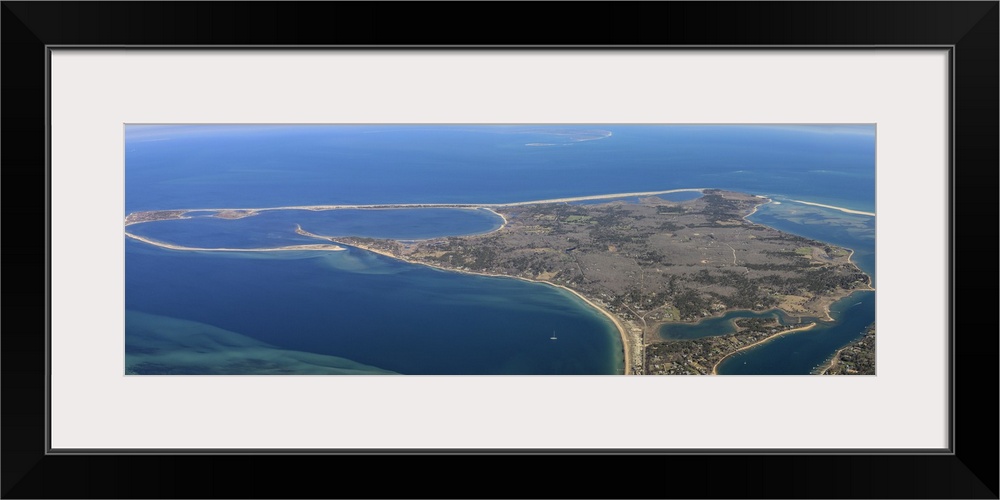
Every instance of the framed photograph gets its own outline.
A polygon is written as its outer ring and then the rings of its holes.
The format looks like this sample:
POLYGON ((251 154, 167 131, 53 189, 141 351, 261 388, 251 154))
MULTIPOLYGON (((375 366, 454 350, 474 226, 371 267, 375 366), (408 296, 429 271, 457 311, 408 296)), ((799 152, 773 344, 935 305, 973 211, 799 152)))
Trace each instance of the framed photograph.
MULTIPOLYGON (((663 467, 693 468, 697 484, 673 493, 690 497, 997 497, 996 466, 975 457, 996 455, 995 429, 979 429, 968 415, 996 415, 996 405, 956 388, 959 379, 994 379, 996 337, 963 343, 956 313, 956 218, 996 194, 957 193, 957 187, 994 186, 997 160, 997 3, 656 4, 673 15, 655 27, 638 12, 614 6, 653 38, 610 47, 577 32, 572 45, 496 43, 455 31, 451 46, 429 39, 399 40, 395 26, 429 5, 224 3, 116 4, 4 2, 5 87, 5 131, 4 166, 46 190, 42 209, 7 208, 18 221, 45 213, 44 255, 44 328, 4 335, 4 496, 299 496, 276 484, 206 491, 192 481, 130 481, 106 459, 123 459, 130 477, 155 477, 154 455, 191 471, 212 460, 213 480, 232 484, 244 454, 275 464, 304 460, 353 468, 377 455, 396 464, 419 455, 462 462, 466 455, 644 457, 629 473, 660 474, 663 467), (710 479, 719 473, 791 466, 800 482, 763 475, 724 485, 710 479), (322 34, 315 22, 323 12, 338 25, 371 18, 375 27, 322 34), (97 472, 87 491, 72 481, 52 482, 81 463, 97 472), (680 19, 717 15, 720 22, 696 34, 680 19), (748 18, 767 20, 749 32, 729 29, 748 18), (904 481, 919 467, 923 482, 904 481)), ((610 480, 578 491, 605 496, 668 496, 659 483, 626 494, 610 480)), ((370 494, 395 497, 421 494, 400 484, 370 494)), ((489 495, 523 496, 510 484, 489 495)), ((583 4, 580 15, 602 17, 600 9, 583 4)), ((453 3, 452 15, 482 8, 453 3)), ((337 496, 368 496, 360 488, 337 496)))

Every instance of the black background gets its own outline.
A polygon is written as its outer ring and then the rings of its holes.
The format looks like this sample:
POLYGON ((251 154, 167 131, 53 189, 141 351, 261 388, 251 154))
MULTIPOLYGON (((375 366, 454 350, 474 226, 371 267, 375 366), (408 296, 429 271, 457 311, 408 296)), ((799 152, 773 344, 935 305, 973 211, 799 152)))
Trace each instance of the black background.
MULTIPOLYGON (((476 3, 174 2, 2 2, 0 60, 2 67, 2 161, 5 239, 1 252, 8 271, 3 295, 2 354, 2 494, 4 498, 139 498, 528 497, 837 498, 998 498, 998 329, 995 309, 981 310, 972 300, 996 305, 998 184, 998 2, 987 2, 752 2, 476 3), (954 399, 954 454, 671 454, 506 454, 306 455, 154 454, 45 455, 45 351, 48 277, 47 216, 45 81, 46 45, 92 45, 509 45, 656 45, 905 46, 954 45, 954 146, 952 216, 954 399)), ((623 423, 652 431, 646 417, 623 415, 623 423)))

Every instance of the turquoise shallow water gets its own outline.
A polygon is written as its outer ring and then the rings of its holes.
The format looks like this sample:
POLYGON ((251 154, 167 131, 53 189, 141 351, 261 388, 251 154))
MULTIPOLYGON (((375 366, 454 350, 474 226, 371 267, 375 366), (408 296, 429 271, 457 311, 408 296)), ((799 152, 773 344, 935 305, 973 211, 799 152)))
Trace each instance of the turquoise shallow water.
POLYGON ((753 349, 748 350, 728 358, 719 365, 718 373, 724 375, 803 375, 822 365, 834 351, 855 340, 859 339, 867 326, 875 319, 875 292, 861 291, 855 293, 831 306, 831 315, 835 321, 831 323, 821 322, 814 328, 780 337, 753 349))
MULTIPOLYGON (((185 208, 230 208, 338 204, 415 203, 494 203, 696 187, 716 187, 874 211, 874 127, 635 126, 510 126, 126 126, 125 212, 185 208)), ((275 355, 284 351, 328 357, 316 362, 330 370, 353 366, 410 374, 611 374, 622 370, 621 341, 609 321, 571 294, 548 286, 516 280, 463 275, 410 265, 355 249, 342 252, 220 253, 172 251, 129 240, 125 246, 127 314, 144 320, 126 322, 126 364, 141 358, 130 354, 154 337, 158 354, 145 353, 141 359, 151 367, 156 356, 170 374, 182 365, 193 374, 221 359, 246 372, 275 373, 274 359, 302 368, 302 355, 275 355), (221 342, 195 343, 179 338, 170 353, 171 332, 192 330, 214 337, 260 342, 251 349, 221 342), (232 350, 253 354, 255 362, 235 363, 232 350), (207 351, 204 358, 190 356, 192 348, 207 351)), ((188 246, 245 248, 319 242, 294 234, 294 222, 313 233, 414 239, 488 231, 500 222, 486 211, 417 211, 273 212, 237 220, 200 219, 132 225, 129 231, 188 246)), ((783 204, 758 211, 759 222, 835 244, 843 232, 858 252, 856 261, 874 263, 874 225, 869 253, 851 229, 820 224, 783 204)), ((871 314, 844 313, 862 322, 875 317, 871 314)))
POLYGON ((214 218, 211 214, 195 215, 189 219, 173 219, 130 225, 127 230, 133 234, 177 245, 198 248, 270 248, 292 245, 324 243, 314 238, 295 233, 297 227, 316 235, 333 237, 352 236, 401 239, 421 239, 434 237, 467 235, 488 232, 500 227, 503 219, 488 210, 421 208, 417 209, 343 209, 322 211, 296 210, 265 211, 253 216, 237 219, 214 218))
POLYGON ((125 211, 177 208, 271 207, 301 205, 399 203, 499 203, 590 195, 704 187, 735 189, 759 194, 780 193, 791 198, 873 211, 875 196, 874 126, 804 126, 799 128, 756 126, 596 125, 585 128, 611 132, 607 138, 574 142, 572 136, 553 131, 581 127, 521 125, 498 126, 343 125, 330 126, 127 126, 125 133, 125 211), (526 147, 526 143, 558 141, 559 147, 526 147))

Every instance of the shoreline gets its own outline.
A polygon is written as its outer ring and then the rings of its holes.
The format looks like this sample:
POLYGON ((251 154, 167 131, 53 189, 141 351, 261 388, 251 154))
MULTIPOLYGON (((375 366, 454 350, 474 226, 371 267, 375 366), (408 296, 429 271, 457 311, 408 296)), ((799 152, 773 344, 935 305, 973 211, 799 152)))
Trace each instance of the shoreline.
MULTIPOLYGON (((869 278, 869 282, 873 277, 862 269, 855 263, 852 260, 855 250, 853 249, 847 249, 851 251, 848 257, 848 263, 852 264, 869 278)), ((871 282, 866 285, 868 286, 867 291, 876 291, 871 282)), ((861 290, 866 290, 864 289, 858 289, 861 290)))
POLYGON ((816 375, 825 375, 827 371, 835 367, 838 363, 839 357, 841 354, 848 346, 846 346, 836 350, 826 362, 825 360, 825 365, 822 369, 818 369, 813 373, 816 375))
MULTIPOLYGON (((663 326, 672 325, 699 326, 704 321, 723 318, 727 314, 734 312, 743 312, 761 315, 773 311, 785 317, 782 319, 793 318, 802 318, 803 316, 794 315, 778 307, 773 308, 760 311, 749 309, 729 309, 721 313, 701 318, 694 322, 680 321, 662 321, 655 323, 652 329, 654 334, 659 335, 659 331, 663 326)), ((735 321, 742 318, 732 318, 728 321, 734 329, 734 334, 740 330, 736 327, 735 321)), ((663 340, 678 341, 691 340, 693 339, 671 338, 667 338, 659 337, 663 340)), ((811 318, 810 316, 804 316, 811 318)))
POLYGON ((249 248, 245 249, 231 248, 205 248, 189 247, 161 242, 133 234, 126 231, 125 235, 133 239, 155 246, 172 250, 187 251, 218 252, 261 252, 284 251, 343 251, 347 249, 338 245, 319 244, 311 245, 293 245, 281 247, 267 248, 249 248))
POLYGON ((713 375, 718 375, 717 369, 721 363, 730 357, 741 352, 771 341, 782 336, 792 333, 809 330, 816 326, 817 323, 813 322, 805 326, 786 330, 774 334, 751 344, 742 347, 726 355, 714 364, 711 373, 713 375))
POLYGON ((846 213, 874 217, 877 215, 872 212, 867 212, 850 209, 829 205, 805 201, 788 199, 786 201, 825 208, 840 211, 846 213))
MULTIPOLYGON (((708 188, 680 188, 670 190, 596 195, 507 203, 486 203, 482 204, 458 203, 434 204, 430 203, 396 204, 286 206, 281 207, 228 209, 224 208, 138 211, 126 216, 125 225, 164 220, 190 219, 189 212, 216 212, 206 217, 218 217, 218 213, 229 211, 240 212, 244 218, 265 211, 292 210, 324 211, 335 210, 381 210, 430 208, 449 209, 486 210, 502 220, 499 227, 475 235, 489 234, 502 230, 510 223, 505 215, 496 210, 505 207, 511 207, 593 200, 609 200, 631 197, 639 197, 682 192, 705 192, 708 188), (128 220, 138 214, 164 215, 163 219, 128 220)), ((166 243, 135 235, 125 231, 126 236, 142 242, 163 248, 186 251, 225 252, 318 251, 343 251, 353 247, 411 264, 417 264, 444 271, 491 277, 511 278, 534 283, 543 283, 569 292, 608 318, 618 331, 623 348, 624 366, 623 375, 637 374, 632 366, 633 358, 637 355, 645 357, 643 341, 626 330, 625 321, 581 293, 567 286, 549 281, 504 274, 498 274, 450 268, 414 260, 363 245, 342 243, 334 237, 318 235, 303 230, 300 225, 296 225, 298 234, 334 243, 334 245, 299 245, 271 248, 196 248, 166 243)), ((783 331, 728 354, 713 366, 712 374, 716 374, 718 365, 731 356, 786 334, 810 329, 818 323, 813 322, 808 325, 783 331)), ((834 321, 830 313, 830 305, 845 298, 857 291, 875 291, 869 275, 869 282, 865 288, 845 290, 846 294, 836 298, 824 298, 821 304, 825 318, 816 318, 824 322, 834 321)), ((769 227, 749 220, 762 206, 776 202, 767 196, 755 195, 759 200, 750 212, 741 218, 747 223, 769 227)), ((874 216, 876 214, 798 200, 789 201, 857 214, 874 216)), ((860 271, 867 274, 851 260, 856 250, 848 248, 850 252, 847 261, 860 271)), ((654 327, 651 332, 657 336, 660 329, 669 322, 662 322, 654 327)), ((796 315, 779 307, 774 308, 785 316, 790 318, 796 315)), ((723 316, 731 311, 727 310, 718 315, 699 319, 694 325, 706 319, 723 316)), ((420 241, 391 239, 398 242, 420 241)), ((637 367, 639 373, 645 369, 637 367)), ((233 217, 220 217, 227 220, 233 217)), ((733 248, 735 265, 736 256, 733 248)))
POLYGON ((501 218, 502 222, 501 226, 490 232, 498 231, 504 228, 509 222, 507 218, 502 214, 490 208, 484 207, 481 209, 488 211, 501 218))
POLYGON ((610 320, 618 331, 623 347, 624 366, 623 375, 631 375, 632 346, 628 342, 626 330, 620 319, 599 305, 575 290, 562 285, 543 280, 538 280, 515 276, 446 268, 441 266, 407 259, 382 250, 360 245, 337 242, 338 244, 356 248, 411 264, 421 265, 442 271, 489 277, 515 279, 528 282, 545 284, 553 287, 562 289, 574 295, 605 316, 610 320))
MULTIPOLYGON (((682 192, 701 192, 711 188, 679 188, 668 190, 594 195, 503 203, 404 203, 319 205, 287 206, 256 208, 199 208, 171 209, 168 211, 180 212, 207 211, 219 212, 224 211, 239 211, 254 212, 284 210, 298 210, 321 211, 347 209, 364 209, 429 208, 469 208, 473 209, 482 208, 486 209, 537 204, 560 203, 605 199, 612 199, 639 196, 649 196, 682 192)), ((142 210, 129 214, 167 211, 169 210, 142 210)), ((141 223, 150 221, 135 221, 126 223, 126 225, 141 223)))
MULTIPOLYGON (((876 291, 871 283, 872 277, 855 263, 852 260, 855 250, 852 248, 841 247, 849 251, 847 262, 868 277, 869 281, 866 285, 867 288, 861 288, 849 290, 847 294, 841 297, 829 300, 824 300, 823 307, 823 312, 826 316, 822 320, 827 322, 831 322, 835 321, 830 314, 830 307, 833 303, 848 297, 856 291, 876 291)), ((856 214, 875 216, 874 213, 863 212, 827 205, 797 200, 786 200, 793 202, 833 209, 856 214)), ((756 213, 760 207, 772 203, 779 203, 770 198, 764 197, 760 197, 766 201, 755 206, 753 210, 743 218, 746 222, 771 228, 769 226, 751 221, 748 218, 756 213)), ((777 309, 789 316, 793 316, 793 314, 778 307, 777 309)))
POLYGON ((748 214, 742 217, 743 220, 752 224, 758 224, 748 220, 748 218, 756 213, 760 207, 769 204, 773 202, 773 200, 769 198, 756 195, 760 198, 765 201, 754 206, 753 210, 748 214))

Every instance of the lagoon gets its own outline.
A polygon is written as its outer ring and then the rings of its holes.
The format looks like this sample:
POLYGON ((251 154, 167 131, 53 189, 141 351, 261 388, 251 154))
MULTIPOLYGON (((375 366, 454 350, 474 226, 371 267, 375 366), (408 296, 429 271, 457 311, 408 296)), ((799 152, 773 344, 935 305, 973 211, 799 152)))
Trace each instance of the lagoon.
MULTIPOLYGON (((126 126, 126 131, 125 213, 186 207, 221 208, 402 203, 498 203, 697 187, 713 187, 874 211, 874 127, 671 126, 667 125, 545 126, 399 125, 345 126, 126 126)), ((180 325, 197 324, 222 339, 238 335, 266 345, 253 352, 277 349, 332 357, 322 363, 409 374, 610 374, 622 372, 621 342, 611 322, 570 293, 543 284, 446 272, 398 261, 353 248, 341 252, 217 253, 175 251, 126 240, 126 313, 145 314, 125 335, 126 349, 141 342, 136 324, 168 334, 180 325)), ((132 233, 195 247, 258 248, 318 242, 293 232, 295 222, 314 234, 418 239, 492 231, 502 221, 487 211, 444 209, 399 210, 276 211, 236 220, 214 219, 205 211, 196 219, 129 225, 132 233)), ((789 232, 856 249, 856 262, 874 278, 874 222, 841 213, 847 223, 833 226, 803 214, 824 208, 786 203, 764 206, 750 219, 789 232)), ((874 321, 874 307, 844 312, 853 321, 874 321)), ((847 335, 814 348, 829 353, 850 340, 847 335)), ((744 353, 764 357, 784 338, 744 353)), ((806 362, 764 369, 802 373, 806 362)), ((169 344, 157 339, 165 361, 169 344)), ((180 341, 174 349, 190 349, 180 341)))

